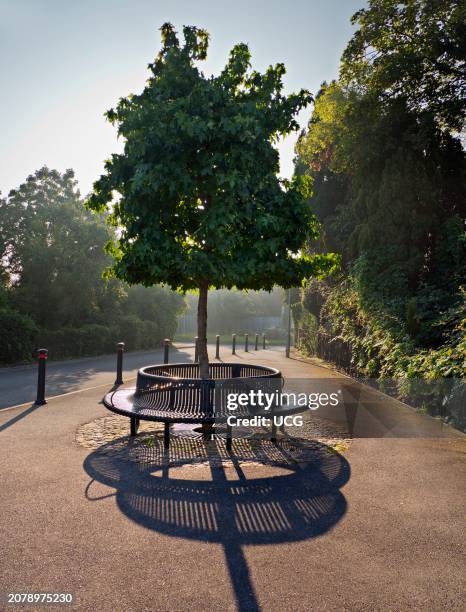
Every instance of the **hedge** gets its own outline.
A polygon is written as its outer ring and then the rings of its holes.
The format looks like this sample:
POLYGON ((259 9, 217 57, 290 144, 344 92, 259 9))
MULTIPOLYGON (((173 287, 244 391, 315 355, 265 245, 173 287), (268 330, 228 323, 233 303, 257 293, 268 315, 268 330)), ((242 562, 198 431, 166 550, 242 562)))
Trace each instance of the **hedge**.
POLYGON ((33 356, 33 350, 38 332, 36 325, 30 317, 8 309, 2 309, 0 312, 0 363, 5 364, 12 364, 31 360, 33 356))
POLYGON ((140 319, 133 315, 122 316, 110 325, 94 324, 87 324, 77 328, 67 327, 56 330, 38 329, 30 317, 8 310, 0 310, 0 364, 9 365, 27 362, 34 358, 36 349, 42 347, 47 348, 49 352, 49 357, 54 360, 102 355, 113 352, 118 341, 125 341, 126 350, 141 350, 157 348, 168 334, 155 322, 140 319))

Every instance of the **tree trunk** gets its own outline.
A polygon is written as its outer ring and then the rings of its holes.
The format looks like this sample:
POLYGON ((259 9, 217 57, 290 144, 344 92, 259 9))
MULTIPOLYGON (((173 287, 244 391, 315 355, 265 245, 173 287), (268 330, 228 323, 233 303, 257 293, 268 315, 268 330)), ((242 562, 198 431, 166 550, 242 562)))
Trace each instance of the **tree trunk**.
POLYGON ((209 359, 207 347, 207 308, 208 286, 208 281, 201 281, 199 288, 198 311, 197 316, 198 338, 198 353, 200 373, 200 377, 203 379, 209 378, 209 359))
MULTIPOLYGON (((198 335, 198 353, 200 378, 205 379, 209 379, 209 360, 207 346, 207 309, 208 287, 208 281, 201 281, 199 288, 198 311, 197 317, 198 335)), ((203 436, 206 440, 210 440, 213 430, 213 425, 205 423, 201 427, 203 436)))

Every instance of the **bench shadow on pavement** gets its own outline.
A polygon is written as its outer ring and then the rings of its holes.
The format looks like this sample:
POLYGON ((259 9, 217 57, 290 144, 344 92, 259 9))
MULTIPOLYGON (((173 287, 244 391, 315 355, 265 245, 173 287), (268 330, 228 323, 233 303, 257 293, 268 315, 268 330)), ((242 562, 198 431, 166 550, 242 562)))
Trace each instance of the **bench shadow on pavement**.
POLYGON ((89 495, 94 480, 114 488, 117 506, 129 519, 148 529, 179 538, 222 544, 238 610, 260 610, 259 605, 243 549, 243 545, 261 545, 287 543, 320 536, 336 525, 346 512, 347 502, 340 489, 350 478, 350 466, 344 457, 322 443, 294 438, 281 439, 276 445, 267 440, 234 440, 232 454, 228 455, 222 442, 197 443, 197 449, 193 449, 193 442, 182 438, 174 438, 169 450, 165 450, 161 440, 155 436, 150 445, 134 444, 122 438, 99 448, 86 457, 84 468, 92 480, 86 488, 86 498, 96 502, 109 496, 93 498, 89 495), (261 467, 276 468, 277 475, 261 477, 261 467), (248 461, 259 467, 252 472, 260 477, 246 477, 248 461), (183 469, 177 471, 176 477, 170 477, 170 470, 191 466, 188 480, 183 469), (205 468, 196 475, 197 463, 210 469, 210 478, 206 479, 205 468))

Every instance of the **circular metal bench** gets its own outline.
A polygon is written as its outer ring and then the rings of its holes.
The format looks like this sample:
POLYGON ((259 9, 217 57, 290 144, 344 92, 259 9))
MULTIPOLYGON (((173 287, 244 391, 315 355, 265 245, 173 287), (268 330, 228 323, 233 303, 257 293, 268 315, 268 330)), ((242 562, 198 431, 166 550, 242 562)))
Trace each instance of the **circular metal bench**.
MULTIPOLYGON (((227 405, 227 396, 232 393, 246 393, 251 390, 261 390, 268 393, 280 392, 283 386, 283 379, 279 370, 265 366, 236 363, 209 363, 209 379, 199 379, 199 363, 176 363, 143 367, 138 371, 136 387, 118 389, 107 394, 104 399, 104 405, 111 411, 129 417, 131 422, 131 435, 136 435, 140 420, 157 421, 165 423, 164 444, 168 448, 170 440, 170 423, 183 423, 204 424, 227 423, 227 418, 233 414, 227 405)), ((269 417, 273 415, 285 413, 283 407, 272 408, 271 413, 266 413, 249 405, 236 407, 233 416, 247 418, 255 415, 269 417)), ((227 441, 227 448, 231 448, 232 428, 228 423, 226 427, 227 441)), ((276 425, 272 417, 272 440, 276 435, 276 425)), ((290 413, 290 408, 285 412, 290 413)))

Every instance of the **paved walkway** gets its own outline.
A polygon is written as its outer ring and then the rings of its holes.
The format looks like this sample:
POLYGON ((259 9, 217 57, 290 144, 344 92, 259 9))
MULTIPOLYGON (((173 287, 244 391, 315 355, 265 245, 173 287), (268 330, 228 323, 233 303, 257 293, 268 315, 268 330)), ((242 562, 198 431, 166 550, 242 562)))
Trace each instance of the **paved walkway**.
MULTIPOLYGON (((103 448, 91 450, 76 443, 76 428, 109 415, 100 403, 102 388, 53 399, 43 408, 22 407, 0 412, 0 471, 2 475, 0 538, 2 549, 0 592, 73 592, 76 610, 124 611, 129 610, 264 610, 269 611, 346 610, 462 610, 464 586, 464 528, 465 436, 392 400, 385 399, 328 370, 296 360, 285 360, 278 351, 261 351, 256 355, 239 352, 237 358, 280 366, 290 387, 305 388, 307 384, 341 387, 347 409, 310 411, 306 417, 324 432, 311 440, 292 429, 293 437, 274 448, 267 440, 236 441, 232 459, 224 458, 223 443, 211 442, 208 449, 176 439, 167 457, 157 439, 149 443, 110 442, 103 448), (350 430, 354 437, 341 454, 324 444, 329 425, 339 432, 350 430)), ((179 360, 191 355, 184 349, 179 360)))

